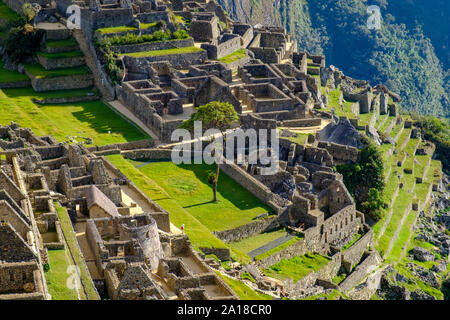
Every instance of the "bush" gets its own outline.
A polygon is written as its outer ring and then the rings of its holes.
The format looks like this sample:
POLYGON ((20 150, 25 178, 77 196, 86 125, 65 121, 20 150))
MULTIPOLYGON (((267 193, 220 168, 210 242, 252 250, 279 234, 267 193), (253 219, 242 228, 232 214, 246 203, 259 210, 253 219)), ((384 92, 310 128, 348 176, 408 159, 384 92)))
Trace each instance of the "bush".
POLYGON ((343 176, 344 183, 350 193, 355 199, 357 208, 367 214, 376 217, 382 214, 378 211, 384 203, 379 203, 379 193, 383 191, 384 187, 383 162, 382 155, 375 143, 364 136, 363 140, 365 147, 360 150, 360 158, 358 163, 339 165, 336 166, 336 171, 342 174, 343 176))
POLYGON ((39 48, 43 36, 43 32, 34 28, 33 26, 27 23, 25 19, 21 18, 10 22, 5 28, 5 30, 9 30, 6 35, 5 42, 5 50, 9 58, 15 63, 21 63, 25 62, 31 58, 39 48))

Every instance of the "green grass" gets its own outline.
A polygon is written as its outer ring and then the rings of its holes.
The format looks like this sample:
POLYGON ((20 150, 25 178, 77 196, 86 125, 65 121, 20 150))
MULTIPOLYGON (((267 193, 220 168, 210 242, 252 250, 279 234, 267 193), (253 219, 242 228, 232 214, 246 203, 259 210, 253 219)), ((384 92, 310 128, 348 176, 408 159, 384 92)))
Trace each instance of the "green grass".
POLYGON ((4 69, 4 64, 1 60, 0 63, 0 83, 18 82, 25 81, 29 80, 29 77, 26 75, 16 71, 11 71, 4 69))
POLYGON ((255 257, 254 260, 256 261, 264 259, 278 252, 283 250, 288 247, 301 240, 302 240, 303 237, 302 236, 298 236, 296 237, 291 239, 281 245, 270 250, 262 254, 255 257))
POLYGON ((305 144, 308 138, 308 134, 296 132, 295 130, 289 130, 297 134, 297 137, 282 137, 289 140, 293 142, 298 144, 303 145, 305 144))
MULTIPOLYGON (((396 199, 393 206, 393 210, 391 218, 383 234, 379 240, 377 247, 381 255, 385 255, 384 254, 388 248, 390 242, 398 226, 405 211, 412 199, 413 194, 406 192, 407 186, 404 186, 399 192, 399 194, 396 199)), ((412 187, 408 186, 410 188, 412 187)))
POLYGON ((340 89, 338 87, 337 89, 329 90, 328 99, 328 106, 332 108, 334 107, 337 111, 339 108, 339 100, 341 93, 340 89))
POLYGON ((347 299, 349 298, 342 293, 335 289, 333 289, 331 293, 327 294, 322 293, 322 294, 310 296, 300 300, 316 300, 320 298, 320 299, 333 300, 337 300, 341 298, 341 297, 347 299))
POLYGON ((247 54, 245 49, 240 49, 230 54, 219 59, 218 60, 219 62, 228 63, 226 64, 231 63, 237 60, 247 57, 247 54))
POLYGON ((272 300, 272 297, 268 295, 256 292, 248 286, 242 282, 238 280, 225 276, 216 271, 216 272, 224 281, 226 283, 231 287, 234 292, 238 295, 241 300, 272 300))
MULTIPOLYGON (((204 225, 173 198, 161 187, 154 181, 133 166, 131 162, 122 158, 120 155, 111 155, 106 157, 109 160, 124 174, 132 181, 148 196, 157 203, 164 209, 169 212, 171 222, 178 227, 185 223, 185 231, 188 235, 192 243, 195 248, 202 247, 228 248, 229 246, 213 235, 209 229, 204 225)), ((245 254, 232 248, 232 258, 243 263, 248 263, 250 258, 245 254)), ((221 182, 219 178, 219 187, 221 182)))
POLYGON ((132 31, 137 31, 137 29, 136 27, 126 26, 118 26, 116 27, 100 28, 95 31, 97 31, 101 34, 103 35, 105 34, 118 33, 132 31))
POLYGON ((284 229, 279 229, 272 231, 263 233, 252 236, 237 242, 233 242, 228 245, 242 252, 247 253, 260 247, 266 244, 287 234, 284 229))
POLYGON ((0 2, 0 24, 1 26, 1 22, 4 21, 14 20, 18 18, 19 18, 19 16, 16 12, 9 8, 6 4, 1 1, 0 2))
POLYGON ((79 248, 74 230, 68 214, 65 208, 62 207, 59 203, 55 202, 55 206, 59 220, 61 224, 61 228, 63 232, 69 248, 73 256, 74 262, 80 269, 81 280, 84 288, 85 288, 88 300, 100 300, 97 292, 90 277, 90 275, 83 256, 79 248))
POLYGON ((87 66, 82 66, 70 68, 66 68, 50 70, 46 70, 44 67, 39 64, 32 65, 26 65, 25 70, 38 79, 48 79, 60 77, 64 77, 90 74, 91 72, 87 66))
POLYGON ((355 233, 352 238, 342 249, 342 251, 344 251, 351 247, 351 246, 361 238, 363 237, 361 236, 364 236, 359 233, 355 233))
POLYGON ((318 271, 326 265, 331 261, 329 258, 322 256, 318 254, 304 254, 306 255, 294 257, 290 259, 284 259, 277 263, 264 270, 264 273, 268 276, 278 279, 283 280, 292 279, 295 283, 310 273, 318 271))
POLYGON ((189 53, 201 52, 205 50, 193 46, 191 47, 186 47, 170 49, 161 50, 157 50, 140 52, 130 53, 121 54, 118 56, 126 56, 138 58, 143 57, 159 56, 164 55, 182 54, 189 53))
MULTIPOLYGON (((129 26, 118 26, 116 27, 101 28, 96 30, 102 35, 106 34, 119 33, 132 31, 136 31, 139 30, 135 27, 129 26)), ((158 22, 154 22, 150 23, 141 23, 140 27, 141 29, 142 30, 151 28, 156 26, 158 22)))
POLYGON ((60 53, 49 53, 40 51, 37 54, 45 58, 54 60, 59 59, 71 58, 78 57, 82 57, 84 56, 83 52, 79 50, 75 50, 75 51, 64 52, 60 53))
MULTIPOLYGON (((163 162, 153 162, 140 167, 139 170, 159 185, 173 199, 211 231, 219 231, 234 228, 254 221, 253 219, 260 214, 271 211, 269 207, 265 206, 262 202, 224 173, 220 172, 217 195, 218 201, 212 203, 212 188, 207 180, 207 176, 210 171, 215 171, 215 166, 203 164, 181 165, 177 165, 170 161, 163 162)), ((134 161, 132 163, 137 165, 142 163, 134 161)))
POLYGON ((120 143, 145 139, 149 137, 121 118, 102 102, 98 101, 72 103, 57 105, 38 105, 32 102, 32 98, 42 99, 43 98, 82 95, 91 90, 74 90, 37 93, 31 88, 9 89, 0 90, 0 124, 7 124, 12 121, 17 122, 20 126, 30 128, 38 135, 45 135, 52 134, 57 140, 62 142, 67 140, 67 135, 76 136, 89 137, 93 139, 93 143, 97 145, 102 145, 116 143, 120 143))
POLYGON ((395 117, 391 116, 389 116, 387 120, 378 128, 378 131, 384 133, 389 125, 390 125, 392 121, 395 121, 395 117))
POLYGON ((59 40, 46 40, 45 44, 46 44, 47 47, 52 48, 56 48, 71 47, 78 46, 78 45, 77 41, 73 38, 67 38, 69 39, 59 40))
MULTIPOLYGON (((78 296, 75 289, 69 289, 66 284, 67 280, 71 275, 67 272, 69 266, 73 264, 71 260, 70 263, 66 254, 65 250, 49 250, 48 254, 50 270, 45 273, 45 276, 49 292, 52 296, 52 300, 78 300, 78 296)), ((81 289, 80 296, 85 297, 81 289)))

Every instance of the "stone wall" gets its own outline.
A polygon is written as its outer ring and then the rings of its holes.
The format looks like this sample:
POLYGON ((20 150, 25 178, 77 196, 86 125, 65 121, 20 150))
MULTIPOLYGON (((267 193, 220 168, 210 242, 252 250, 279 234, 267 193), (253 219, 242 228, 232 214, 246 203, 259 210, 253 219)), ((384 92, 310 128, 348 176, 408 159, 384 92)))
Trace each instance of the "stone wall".
POLYGON ((128 69, 133 69, 139 68, 138 63, 149 63, 163 61, 167 61, 171 63, 175 68, 188 69, 189 66, 203 63, 207 59, 207 55, 206 51, 196 51, 198 52, 182 53, 175 53, 171 54, 159 55, 144 57, 137 57, 125 56, 124 61, 128 69))
POLYGON ((280 213, 284 210, 277 202, 276 195, 271 192, 269 188, 264 185, 253 177, 247 173, 235 164, 225 159, 224 163, 219 165, 220 169, 246 189, 249 191, 264 203, 272 208, 275 212, 280 213))
POLYGON ((277 217, 273 217, 255 221, 235 228, 221 231, 214 231, 213 233, 220 239, 227 243, 232 242, 238 241, 260 233, 270 231, 280 226, 280 224, 277 217))
POLYGON ((356 264, 360 261, 361 257, 366 250, 373 244, 373 230, 367 226, 367 233, 364 235, 349 248, 342 252, 342 263, 347 272, 350 272, 355 264, 356 264))
POLYGON ((366 277, 368 273, 376 269, 378 265, 382 262, 382 258, 377 251, 373 251, 359 264, 351 274, 344 279, 344 281, 339 284, 339 290, 345 293, 349 291, 366 277))
POLYGON ((151 42, 136 44, 129 45, 111 46, 111 50, 121 53, 125 53, 142 52, 149 51, 170 49, 186 47, 190 47, 194 46, 194 40, 191 38, 187 39, 175 40, 161 41, 151 42))

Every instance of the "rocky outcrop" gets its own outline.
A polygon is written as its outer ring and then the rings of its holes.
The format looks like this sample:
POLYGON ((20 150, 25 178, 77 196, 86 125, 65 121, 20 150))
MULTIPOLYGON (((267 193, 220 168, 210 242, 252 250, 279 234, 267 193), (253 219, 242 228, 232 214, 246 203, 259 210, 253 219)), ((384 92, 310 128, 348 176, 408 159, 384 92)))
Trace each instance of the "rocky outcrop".
POLYGON ((362 147, 362 143, 358 132, 348 119, 341 118, 338 123, 331 122, 320 132, 319 139, 321 141, 333 142, 338 144, 351 146, 353 147, 360 148, 362 147))

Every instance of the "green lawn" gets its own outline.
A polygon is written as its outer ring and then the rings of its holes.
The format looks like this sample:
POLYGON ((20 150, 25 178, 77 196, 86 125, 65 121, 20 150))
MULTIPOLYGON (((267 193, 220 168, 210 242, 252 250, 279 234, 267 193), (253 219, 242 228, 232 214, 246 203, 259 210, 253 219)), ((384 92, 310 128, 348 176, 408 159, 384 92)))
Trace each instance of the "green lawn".
MULTIPOLYGON (((135 27, 129 26, 118 26, 116 27, 101 28, 96 30, 103 35, 106 34, 119 33, 131 31, 135 31, 139 30, 135 27)), ((158 22, 154 22, 150 23, 141 23, 140 27, 141 29, 142 30, 151 28, 156 26, 158 22)))
MULTIPOLYGON (((261 201, 225 174, 221 173, 219 178, 217 202, 212 202, 213 195, 211 186, 207 183, 207 176, 209 172, 215 170, 215 166, 203 164, 181 165, 176 165, 170 161, 164 162, 153 162, 139 168, 139 170, 156 183, 173 199, 211 231, 219 231, 234 228, 252 222, 255 217, 260 214, 271 211, 269 207, 265 206, 261 201)), ((133 161, 133 165, 138 165, 143 163, 133 161)))
MULTIPOLYGON (((78 295, 76 289, 71 289, 67 287, 67 281, 70 276, 70 273, 67 273, 69 266, 73 264, 68 258, 65 250, 48 250, 49 264, 50 268, 49 271, 45 272, 45 276, 49 292, 52 296, 52 300, 78 300, 78 295)), ((84 296, 83 291, 79 294, 84 296)))
POLYGON ((149 138, 147 134, 143 133, 120 117, 107 106, 100 101, 83 102, 58 105, 38 105, 32 102, 32 98, 43 99, 41 98, 82 95, 91 90, 74 90, 40 93, 34 92, 32 88, 22 88, 20 89, 10 89, 0 90, 0 123, 4 125, 8 124, 13 120, 23 127, 29 127, 38 135, 46 135, 51 134, 59 141, 66 141, 68 135, 88 137, 92 138, 94 144, 101 145, 134 141, 149 138))
POLYGON ((52 48, 58 48, 69 47, 78 46, 78 45, 77 41, 73 38, 72 37, 67 39, 61 40, 46 40, 45 44, 46 44, 47 47, 52 48))
MULTIPOLYGON (((61 77, 90 74, 91 72, 87 66, 82 66, 70 68, 65 68, 50 70, 46 70, 42 65, 38 64, 32 65, 26 65, 25 70, 38 79, 47 79, 61 77)), ((53 55, 60 55, 58 54, 50 54, 53 55)))
POLYGON ((165 55, 181 54, 188 53, 192 53, 205 51, 204 49, 198 48, 193 46, 191 47, 186 47, 170 49, 160 50, 147 51, 131 53, 120 54, 119 56, 128 56, 138 58, 143 57, 147 57, 165 55))
MULTIPOLYGON (((209 229, 204 225, 176 200, 154 181, 133 166, 131 161, 124 159, 119 155, 112 155, 105 157, 109 160, 118 168, 147 195, 156 202, 170 214, 170 219, 173 224, 179 227, 185 223, 185 231, 188 235, 192 243, 195 248, 202 247, 210 247, 225 248, 229 246, 213 235, 209 229)), ((238 261, 245 263, 249 263, 249 257, 245 254, 232 248, 232 258, 238 261)))
POLYGON ((4 64, 1 60, 0 63, 0 83, 18 82, 25 81, 29 80, 29 77, 27 75, 20 73, 16 71, 11 71, 4 69, 4 64))
POLYGON ((240 49, 230 54, 219 59, 217 60, 224 63, 231 63, 235 61, 246 57, 247 55, 246 50, 244 49, 240 49))
POLYGON ((230 243, 230 246, 242 252, 247 253, 260 247, 274 240, 286 235, 288 233, 283 229, 279 229, 259 234, 252 236, 237 242, 230 243))
POLYGON ((59 59, 69 58, 82 57, 84 56, 83 52, 79 50, 75 50, 75 51, 64 52, 60 53, 49 53, 40 51, 37 54, 45 58, 54 60, 59 59))
POLYGON ((277 263, 264 270, 264 273, 268 276, 278 279, 282 280, 291 279, 296 282, 312 272, 315 272, 319 270, 329 263, 331 260, 327 257, 322 256, 318 254, 306 254, 302 256, 297 256, 290 259, 284 259, 277 263))

